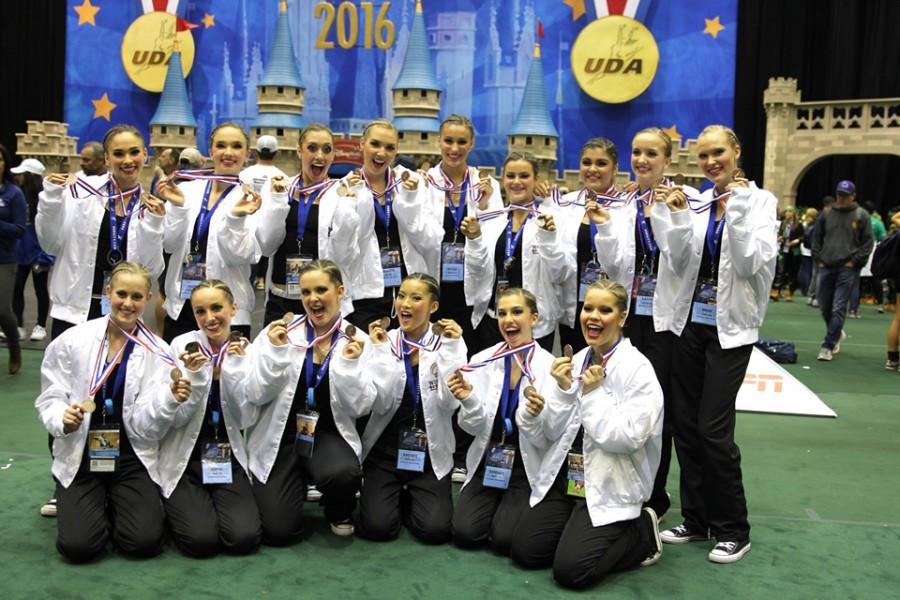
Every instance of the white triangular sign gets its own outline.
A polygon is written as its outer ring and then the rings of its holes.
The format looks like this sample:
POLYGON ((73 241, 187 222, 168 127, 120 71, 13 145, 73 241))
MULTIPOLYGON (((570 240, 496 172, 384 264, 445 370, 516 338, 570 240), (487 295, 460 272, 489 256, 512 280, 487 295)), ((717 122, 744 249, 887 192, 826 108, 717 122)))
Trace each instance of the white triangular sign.
POLYGON ((836 413, 820 400, 818 396, 792 375, 758 348, 754 347, 751 356, 743 384, 737 396, 736 407, 738 411, 804 415, 828 417, 837 417, 836 413))

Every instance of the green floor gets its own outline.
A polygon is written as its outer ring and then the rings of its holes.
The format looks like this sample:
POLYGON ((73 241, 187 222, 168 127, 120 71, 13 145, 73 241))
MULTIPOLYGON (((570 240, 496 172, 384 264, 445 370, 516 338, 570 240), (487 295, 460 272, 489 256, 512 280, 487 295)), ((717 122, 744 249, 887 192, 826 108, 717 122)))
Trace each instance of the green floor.
MULTIPOLYGON (((590 593, 610 598, 690 597, 789 598, 897 597, 900 586, 896 553, 900 553, 900 518, 891 510, 900 494, 900 373, 884 371, 884 334, 890 318, 863 306, 863 319, 847 323, 849 338, 832 364, 814 361, 823 328, 818 312, 802 304, 772 304, 764 335, 796 341, 801 361, 788 367, 840 415, 837 419, 740 414, 737 425, 752 526, 752 551, 736 565, 714 565, 706 560, 708 545, 666 546, 662 560, 653 567, 616 575, 590 593)), ((140 562, 111 556, 91 565, 76 567, 61 562, 54 547, 55 520, 39 517, 38 508, 51 490, 45 434, 31 405, 38 388, 39 352, 27 352, 20 376, 0 375, 6 418, 0 423, 0 564, 8 571, 0 591, 3 598, 65 598, 224 597, 419 598, 520 597, 544 598, 569 595, 555 586, 549 571, 526 572, 487 552, 464 552, 451 547, 424 547, 405 535, 395 543, 375 544, 356 539, 342 541, 329 534, 318 509, 310 514, 307 540, 289 549, 264 548, 253 557, 189 560, 169 548, 157 559, 140 562)), ((669 489, 677 499, 677 468, 674 464, 669 489)), ((666 524, 679 523, 674 509, 666 524)))

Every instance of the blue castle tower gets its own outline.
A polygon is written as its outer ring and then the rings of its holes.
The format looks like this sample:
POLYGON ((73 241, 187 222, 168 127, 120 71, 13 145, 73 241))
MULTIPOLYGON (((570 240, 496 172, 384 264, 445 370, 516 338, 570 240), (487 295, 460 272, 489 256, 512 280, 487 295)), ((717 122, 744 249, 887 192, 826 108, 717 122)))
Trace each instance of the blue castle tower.
POLYGON ((182 68, 181 54, 177 46, 170 57, 163 89, 157 109, 150 121, 150 146, 156 156, 165 148, 183 148, 196 145, 196 137, 197 123, 192 112, 191 105, 189 101, 182 68))
POLYGON ((281 0, 276 23, 275 35, 264 73, 257 87, 257 102, 259 113, 257 119, 253 122, 251 134, 251 143, 255 148, 256 140, 263 135, 271 135, 277 138, 279 152, 276 159, 276 165, 286 172, 296 172, 298 168, 294 151, 298 145, 300 132, 304 124, 302 116, 304 101, 304 84, 297 68, 290 35, 286 0, 281 0))
POLYGON ((420 158, 439 156, 438 144, 440 104, 441 89, 436 78, 427 40, 421 1, 417 0, 413 23, 402 68, 392 88, 393 92, 394 122, 399 132, 399 153, 420 158))
POLYGON ((533 57, 517 117, 507 136, 509 152, 529 152, 537 158, 540 166, 540 175, 552 181, 556 174, 551 172, 557 160, 558 133, 553 123, 548 106, 539 44, 535 43, 533 57))

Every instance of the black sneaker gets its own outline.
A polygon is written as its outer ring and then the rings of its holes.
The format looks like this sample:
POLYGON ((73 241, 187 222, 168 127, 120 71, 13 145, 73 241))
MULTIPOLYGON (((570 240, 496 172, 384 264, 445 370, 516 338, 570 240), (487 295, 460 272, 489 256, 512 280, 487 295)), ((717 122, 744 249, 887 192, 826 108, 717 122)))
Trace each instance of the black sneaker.
POLYGON ((749 540, 738 541, 730 540, 725 540, 718 542, 713 550, 708 555, 709 560, 716 563, 725 564, 733 563, 738 561, 752 548, 749 540))
POLYGON ((675 527, 661 532, 660 536, 663 542, 671 544, 681 544, 696 541, 702 541, 710 539, 707 531, 692 528, 683 523, 675 527))
POLYGON ((649 534, 652 545, 652 549, 646 558, 639 564, 643 567, 652 565, 660 560, 662 552, 662 542, 660 535, 657 516, 654 510, 649 507, 644 507, 642 511, 641 519, 646 515, 647 526, 649 530, 649 534))

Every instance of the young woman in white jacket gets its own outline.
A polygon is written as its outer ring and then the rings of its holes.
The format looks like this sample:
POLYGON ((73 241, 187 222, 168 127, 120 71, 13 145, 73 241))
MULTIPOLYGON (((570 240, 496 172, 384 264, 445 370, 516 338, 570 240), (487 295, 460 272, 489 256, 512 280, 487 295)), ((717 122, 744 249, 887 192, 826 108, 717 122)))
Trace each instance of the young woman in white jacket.
MULTIPOLYGON (((608 208, 591 206, 590 215, 597 224, 596 244, 600 255, 606 259, 605 265, 610 278, 620 283, 629 292, 630 306, 623 333, 653 365, 665 399, 661 460, 653 493, 648 503, 658 515, 665 516, 671 503, 665 488, 671 460, 672 436, 671 375, 675 335, 659 325, 658 312, 669 310, 672 300, 668 285, 669 270, 664 267, 671 260, 665 244, 659 239, 651 211, 654 204, 663 204, 672 184, 663 173, 670 164, 673 145, 671 138, 661 129, 653 127, 639 131, 632 140, 631 165, 636 181, 622 197, 623 201, 608 208)), ((682 186, 684 193, 692 197, 700 195, 694 188, 682 186)))
POLYGON ((111 539, 122 554, 144 558, 154 556, 161 550, 164 530, 164 514, 156 485, 156 445, 134 421, 135 404, 158 402, 172 412, 191 395, 190 377, 179 376, 172 382, 163 360, 175 364, 168 346, 139 321, 150 296, 151 274, 141 265, 125 261, 114 267, 107 290, 111 301, 110 316, 85 322, 64 332, 47 347, 41 367, 41 392, 34 402, 41 422, 54 439, 52 472, 56 481, 58 550, 69 562, 86 562, 102 554, 111 539))
POLYGON ((553 335, 558 317, 558 299, 556 287, 564 273, 564 261, 561 248, 556 242, 555 233, 554 209, 546 203, 540 203, 535 194, 538 167, 536 159, 528 153, 511 153, 503 163, 503 184, 507 197, 508 206, 500 211, 464 217, 461 229, 468 239, 465 254, 465 278, 474 303, 472 320, 479 342, 476 348, 481 349, 497 344, 501 338, 494 321, 499 290, 514 287, 522 287, 533 292, 537 299, 539 317, 534 329, 534 338, 546 349, 552 347, 553 335), (494 220, 500 221, 500 227, 489 225, 494 220))
POLYGON ((564 468, 567 477, 558 479, 546 497, 523 516, 517 536, 534 532, 547 538, 547 553, 533 556, 527 566, 537 567, 553 565, 553 576, 561 586, 579 589, 595 584, 610 573, 657 562, 662 551, 656 515, 652 508, 641 508, 650 497, 660 456, 663 397, 653 369, 648 360, 621 334, 629 301, 625 287, 608 279, 590 284, 580 316, 581 329, 589 346, 573 356, 555 359, 550 370, 555 381, 540 419, 547 439, 563 439, 569 452, 564 468))
POLYGON ((439 247, 443 232, 441 224, 433 219, 424 196, 419 194, 425 188, 420 176, 402 167, 390 168, 398 152, 399 132, 389 120, 377 119, 366 125, 361 142, 363 165, 360 171, 353 171, 342 180, 337 189, 338 203, 356 207, 357 219, 334 225, 335 241, 331 244, 332 258, 349 276, 348 291, 353 300, 351 320, 364 330, 375 320, 391 315, 394 297, 403 278, 409 272, 429 273, 427 257, 431 250, 439 247), (356 231, 337 232, 338 226, 356 231))
POLYGON ((250 484, 247 455, 242 430, 253 423, 256 407, 247 402, 245 393, 250 360, 243 346, 250 343, 239 336, 232 337, 230 322, 237 310, 231 291, 221 280, 204 280, 191 293, 191 303, 199 330, 177 336, 171 348, 194 378, 190 398, 173 411, 168 411, 158 402, 139 405, 135 410, 135 421, 147 423, 147 436, 159 441, 158 474, 164 505, 175 545, 186 555, 197 558, 209 557, 222 550, 231 554, 245 554, 255 551, 260 544, 261 528, 258 511, 250 484))
MULTIPOLYGON (((475 302, 472 281, 465 278, 464 260, 467 238, 461 231, 462 220, 467 216, 477 216, 478 212, 499 210, 503 207, 499 184, 492 176, 480 177, 477 168, 467 165, 467 158, 474 145, 474 126, 469 118, 454 114, 447 117, 441 124, 439 135, 440 163, 428 170, 426 191, 434 213, 432 220, 442 224, 444 236, 428 256, 428 273, 440 282, 441 301, 435 319, 452 319, 462 327, 464 339, 468 347, 475 344, 472 308, 475 302)), ((484 228, 502 229, 503 223, 499 218, 484 223, 484 228)))
POLYGON ((461 326, 449 319, 439 320, 432 328, 431 317, 438 309, 440 293, 437 281, 429 275, 415 273, 404 278, 394 303, 400 327, 388 332, 378 322, 371 325, 369 334, 372 344, 370 367, 378 394, 362 437, 363 477, 357 533, 362 537, 377 541, 395 540, 404 522, 416 538, 426 543, 439 544, 449 540, 453 510, 450 475, 453 465, 454 437, 452 426, 453 415, 459 404, 444 383, 456 369, 465 365, 467 356, 461 326))
MULTIPOLYGON (((730 563, 741 559, 750 548, 748 519, 738 448, 734 441, 736 396, 741 387, 752 350, 765 315, 777 257, 776 198, 745 179, 738 169, 741 148, 734 131, 718 124, 704 128, 697 140, 698 164, 714 186, 692 203, 682 190, 673 190, 665 204, 657 203, 653 210, 654 225, 662 250, 672 259, 660 268, 668 270, 667 291, 672 301, 665 311, 656 311, 657 329, 667 329, 680 336, 672 349, 678 360, 678 368, 673 371, 673 402, 675 445, 681 469, 681 504, 684 523, 662 533, 663 541, 677 544, 714 538, 718 541, 708 558, 715 563, 730 563)), ((665 279, 660 271, 660 288, 665 279)))
POLYGON ((301 131, 297 151, 302 171, 289 181, 273 179, 271 189, 263 192, 264 199, 257 215, 256 235, 263 255, 270 258, 267 276, 267 298, 263 323, 270 323, 288 312, 303 313, 299 290, 299 268, 317 258, 332 258, 331 244, 346 245, 356 241, 343 237, 349 229, 355 234, 358 217, 351 203, 337 202, 336 181, 328 178, 328 172, 334 159, 334 135, 326 125, 314 123, 307 126, 301 131))
POLYGON ((577 351, 585 347, 585 342, 580 330, 576 325, 576 316, 580 313, 588 285, 596 279, 608 277, 603 258, 599 255, 595 242, 597 227, 586 210, 588 206, 600 205, 615 206, 619 200, 619 193, 615 186, 615 179, 618 169, 618 154, 615 144, 610 140, 600 137, 589 139, 581 149, 579 164, 579 175, 584 187, 580 190, 573 191, 559 198, 559 226, 556 234, 564 251, 566 272, 563 285, 559 287, 560 305, 560 346, 568 345, 577 351))
POLYGON ((213 165, 212 173, 184 174, 194 179, 177 185, 170 179, 162 179, 157 187, 158 194, 169 201, 166 217, 165 250, 170 253, 165 285, 166 292, 164 337, 169 342, 179 335, 193 331, 195 324, 189 293, 203 280, 212 278, 224 281, 232 291, 238 307, 232 327, 249 338, 252 311, 255 303, 255 294, 250 281, 251 267, 259 261, 261 253, 254 231, 256 221, 247 218, 259 209, 261 202, 260 195, 239 183, 239 174, 248 156, 248 138, 243 129, 235 123, 222 123, 215 128, 210 137, 210 149, 213 165))
POLYGON ((103 144, 109 175, 76 178, 65 174, 51 174, 44 181, 44 188, 40 195, 35 222, 36 231, 41 247, 56 257, 50 288, 52 327, 50 338, 54 339, 68 328, 109 313, 108 299, 105 295, 106 280, 114 267, 124 260, 141 263, 156 277, 163 269, 162 243, 165 208, 164 204, 143 191, 139 179, 147 154, 143 138, 139 131, 130 125, 118 125, 111 128, 104 137, 103 144))
POLYGON ((360 459, 362 448, 355 421, 370 412, 375 396, 368 360, 367 336, 342 318, 340 308, 344 291, 340 269, 330 260, 317 260, 305 266, 300 277, 301 296, 306 315, 300 318, 290 314, 272 323, 254 340, 253 365, 248 383, 247 399, 259 406, 259 417, 246 433, 253 487, 263 525, 263 544, 283 545, 299 540, 303 530, 303 507, 308 483, 314 484, 322 495, 325 515, 335 535, 350 536, 355 531, 351 520, 362 475, 360 459))
POLYGON ((548 374, 553 356, 534 341, 532 331, 539 318, 537 301, 533 294, 520 288, 508 288, 500 293, 497 306, 498 324, 504 341, 474 355, 470 364, 454 373, 447 381, 448 389, 460 403, 459 421, 461 427, 475 437, 467 454, 467 475, 455 509, 452 522, 454 542, 462 548, 473 548, 487 544, 498 554, 509 554, 515 530, 533 492, 547 489, 555 476, 542 469, 546 448, 537 418, 544 397, 555 383, 548 374))

